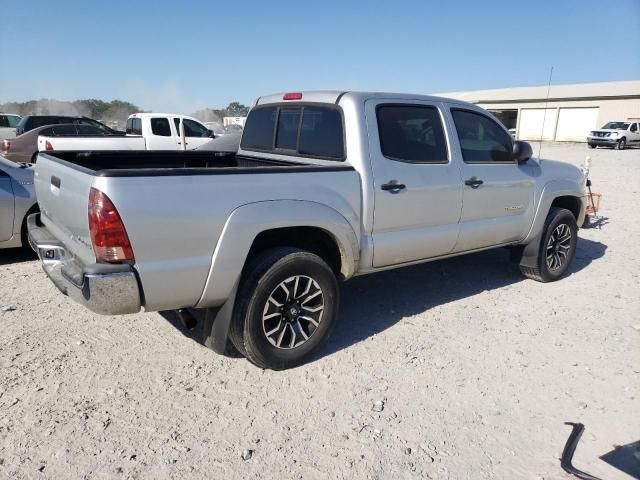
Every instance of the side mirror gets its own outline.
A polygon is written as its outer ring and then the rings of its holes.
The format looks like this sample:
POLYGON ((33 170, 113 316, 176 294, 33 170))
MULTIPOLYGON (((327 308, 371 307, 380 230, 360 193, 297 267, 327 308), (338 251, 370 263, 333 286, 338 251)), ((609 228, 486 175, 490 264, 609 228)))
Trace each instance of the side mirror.
POLYGON ((208 132, 208 136, 211 138, 215 138, 215 133, 210 129, 208 129, 207 132, 208 132))
POLYGON ((517 163, 521 164, 526 162, 532 157, 533 153, 531 145, 529 143, 521 141, 515 141, 513 148, 513 158, 517 163))

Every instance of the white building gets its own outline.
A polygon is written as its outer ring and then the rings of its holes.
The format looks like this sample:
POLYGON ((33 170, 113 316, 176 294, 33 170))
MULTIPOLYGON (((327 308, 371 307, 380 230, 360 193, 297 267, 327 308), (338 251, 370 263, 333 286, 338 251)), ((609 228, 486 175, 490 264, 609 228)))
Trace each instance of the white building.
POLYGON ((513 88, 444 93, 437 95, 472 102, 490 111, 505 124, 507 128, 515 128, 517 138, 523 140, 574 141, 586 141, 586 136, 590 130, 601 127, 609 121, 640 119, 640 81, 622 81, 567 85, 552 85, 549 90, 547 86, 513 88))

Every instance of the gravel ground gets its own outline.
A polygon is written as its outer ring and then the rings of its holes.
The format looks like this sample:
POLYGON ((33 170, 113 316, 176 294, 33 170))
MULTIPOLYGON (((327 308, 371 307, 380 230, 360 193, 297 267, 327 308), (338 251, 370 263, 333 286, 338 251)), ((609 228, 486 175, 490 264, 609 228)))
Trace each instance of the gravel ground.
POLYGON ((587 426, 573 462, 584 471, 608 479, 632 478, 597 458, 618 446, 640 441, 640 282, 637 243, 640 232, 637 207, 640 196, 640 150, 587 150, 585 145, 544 144, 542 156, 580 164, 591 153, 594 190, 603 192, 602 225, 581 231, 577 254, 568 277, 552 285, 523 280, 503 249, 357 278, 343 285, 341 315, 331 341, 312 363, 286 372, 262 371, 241 358, 217 356, 192 339, 171 314, 147 313, 117 317, 96 316, 58 293, 31 256, 21 251, 0 251, 0 308, 0 392, 0 478, 228 478, 351 478, 554 479, 570 477, 560 469, 559 457, 570 430, 565 421, 582 422, 587 426))

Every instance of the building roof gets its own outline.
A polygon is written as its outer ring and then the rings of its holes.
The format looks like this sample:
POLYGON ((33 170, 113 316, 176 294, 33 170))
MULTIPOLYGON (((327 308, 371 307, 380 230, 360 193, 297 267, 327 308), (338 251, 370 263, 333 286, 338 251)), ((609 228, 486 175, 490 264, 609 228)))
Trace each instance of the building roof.
POLYGON ((509 88, 441 93, 436 95, 452 98, 478 104, 483 104, 513 102, 537 102, 546 101, 548 96, 550 101, 585 99, 609 99, 640 98, 640 80, 627 81, 607 82, 561 85, 542 86, 509 88))

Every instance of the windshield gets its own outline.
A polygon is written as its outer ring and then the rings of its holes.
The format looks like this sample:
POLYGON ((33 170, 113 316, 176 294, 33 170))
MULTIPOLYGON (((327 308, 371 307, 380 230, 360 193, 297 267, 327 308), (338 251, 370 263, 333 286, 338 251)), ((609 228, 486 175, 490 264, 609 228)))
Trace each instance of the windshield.
POLYGON ((631 123, 621 122, 609 122, 601 128, 606 129, 627 130, 630 124, 631 123))

